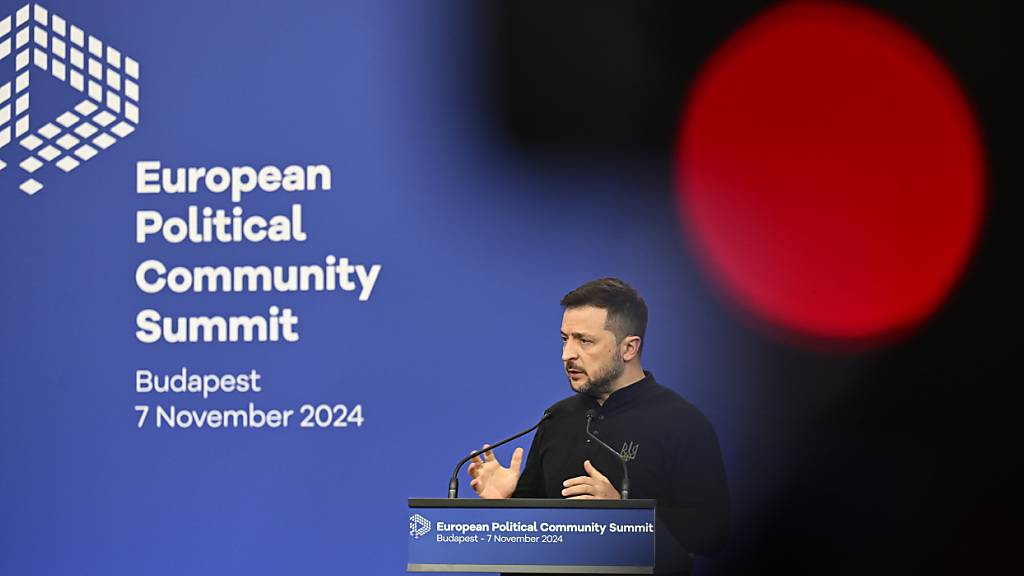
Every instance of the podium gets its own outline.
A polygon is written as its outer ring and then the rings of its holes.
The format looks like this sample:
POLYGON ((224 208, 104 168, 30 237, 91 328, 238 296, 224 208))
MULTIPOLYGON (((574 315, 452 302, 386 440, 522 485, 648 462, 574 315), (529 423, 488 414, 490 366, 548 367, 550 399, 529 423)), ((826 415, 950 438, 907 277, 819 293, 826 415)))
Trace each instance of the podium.
POLYGON ((473 499, 426 499, 410 498, 409 503, 409 540, 407 566, 408 572, 471 572, 601 574, 654 574, 656 521, 654 500, 584 500, 528 499, 487 500, 473 499))

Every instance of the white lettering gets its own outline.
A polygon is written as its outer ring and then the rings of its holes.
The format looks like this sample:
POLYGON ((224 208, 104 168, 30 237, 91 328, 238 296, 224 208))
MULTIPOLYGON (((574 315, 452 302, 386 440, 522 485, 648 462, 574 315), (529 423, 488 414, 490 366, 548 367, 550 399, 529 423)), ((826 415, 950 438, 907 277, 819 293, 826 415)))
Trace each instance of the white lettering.
POLYGON ((137 193, 142 194, 160 193, 159 179, 160 161, 138 161, 137 166, 136 179, 137 193))
POLYGON ((203 187, 216 195, 228 191, 233 203, 239 203, 244 195, 257 189, 267 192, 282 190, 289 192, 330 190, 332 185, 332 172, 328 165, 290 165, 282 168, 275 166, 263 166, 258 170, 251 166, 215 167, 181 167, 173 168, 163 167, 159 161, 137 161, 136 166, 136 188, 138 194, 177 193, 196 193, 203 187))

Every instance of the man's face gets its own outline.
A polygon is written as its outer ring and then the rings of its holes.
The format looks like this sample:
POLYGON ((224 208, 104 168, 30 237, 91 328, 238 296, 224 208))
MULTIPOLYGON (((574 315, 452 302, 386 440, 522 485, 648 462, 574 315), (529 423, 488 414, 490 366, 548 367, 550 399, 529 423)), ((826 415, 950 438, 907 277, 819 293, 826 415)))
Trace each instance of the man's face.
POLYGON ((614 333, 606 328, 607 310, 590 306, 565 309, 561 329, 561 334, 563 343, 562 360, 572 389, 577 392, 597 397, 607 393, 624 370, 624 363, 614 333))

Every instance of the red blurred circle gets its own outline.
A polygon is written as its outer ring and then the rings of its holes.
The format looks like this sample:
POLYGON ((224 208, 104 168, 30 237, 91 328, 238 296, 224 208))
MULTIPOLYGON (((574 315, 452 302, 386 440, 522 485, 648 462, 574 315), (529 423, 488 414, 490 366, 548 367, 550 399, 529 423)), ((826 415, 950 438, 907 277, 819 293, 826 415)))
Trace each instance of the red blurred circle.
POLYGON ((682 120, 677 157, 679 207, 683 225, 719 285, 753 312, 775 324, 817 337, 858 340, 912 328, 930 315, 953 287, 974 248, 983 212, 984 160, 979 132, 971 109, 953 76, 921 41, 888 19, 867 10, 842 4, 794 3, 771 9, 743 28, 712 56, 696 81, 682 120))

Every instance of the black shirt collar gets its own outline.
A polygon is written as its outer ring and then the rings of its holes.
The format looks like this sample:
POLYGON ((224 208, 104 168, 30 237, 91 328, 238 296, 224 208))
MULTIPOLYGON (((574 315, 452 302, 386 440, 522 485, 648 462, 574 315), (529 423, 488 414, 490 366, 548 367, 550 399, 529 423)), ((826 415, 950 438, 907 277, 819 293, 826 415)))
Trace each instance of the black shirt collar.
POLYGON ((586 402, 589 406, 597 409, 600 411, 606 411, 613 410, 626 405, 645 395, 649 390, 653 388, 655 381, 653 374, 648 371, 644 371, 645 377, 612 393, 606 400, 603 406, 598 405, 596 399, 590 397, 586 397, 586 402))

